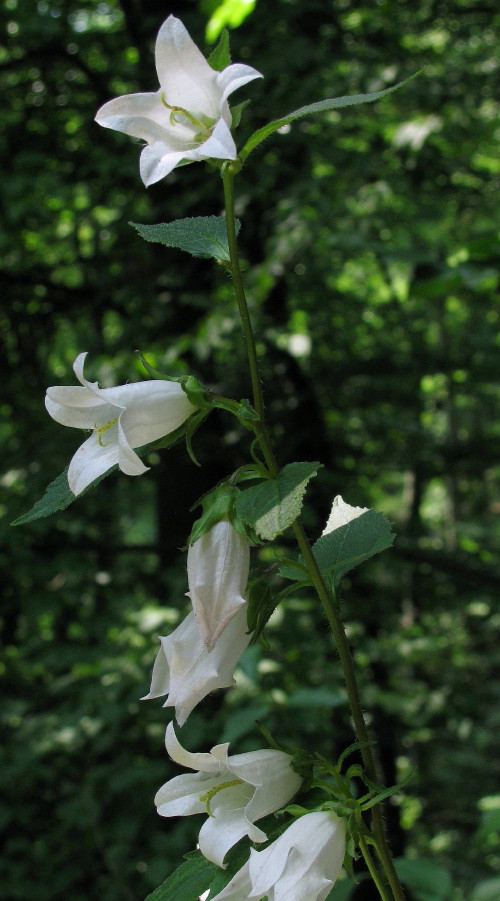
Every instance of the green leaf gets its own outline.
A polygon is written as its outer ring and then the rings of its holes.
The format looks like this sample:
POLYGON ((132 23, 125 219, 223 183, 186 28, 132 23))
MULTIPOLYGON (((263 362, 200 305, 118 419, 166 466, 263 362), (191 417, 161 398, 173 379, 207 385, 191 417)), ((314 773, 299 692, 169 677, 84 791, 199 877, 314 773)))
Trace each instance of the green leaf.
POLYGON ((399 878, 410 890, 415 901, 446 901, 452 889, 451 877, 448 871, 430 859, 420 858, 409 859, 405 858, 399 858, 394 861, 394 865, 399 878))
POLYGON ((217 71, 221 71, 230 65, 231 61, 229 41, 229 33, 227 28, 223 28, 218 42, 216 46, 209 56, 207 61, 211 68, 217 71))
MULTIPOLYGON (((42 498, 34 504, 32 508, 25 514, 19 517, 10 524, 13 526, 23 525, 35 520, 49 516, 56 512, 66 509, 71 503, 77 499, 69 487, 67 475, 68 471, 68 467, 59 476, 48 485, 42 498)), ((84 489, 77 497, 81 497, 85 494, 92 488, 97 485, 108 475, 119 467, 115 465, 105 472, 84 489)))
POLYGON ((299 462, 289 464, 283 468, 277 479, 268 480, 257 486, 241 492, 236 502, 237 513, 252 527, 263 540, 271 540, 290 526, 300 513, 304 493, 308 482, 315 475, 321 464, 317 463, 299 462))
MULTIPOLYGON (((369 510, 348 523, 319 538, 312 548, 313 553, 323 575, 333 574, 334 583, 337 587, 346 573, 369 558, 391 546, 394 539, 390 522, 381 514, 373 510, 369 510)), ((290 573, 282 571, 288 578, 290 573)))
POLYGON ((397 90, 417 76, 418 72, 403 81, 385 90, 364 94, 345 96, 323 100, 300 108, 281 118, 271 122, 254 132, 247 141, 239 154, 240 161, 244 162, 250 153, 265 139, 280 128, 299 118, 317 113, 373 102, 397 90))
POLYGON ((219 869, 216 865, 204 858, 201 854, 197 853, 181 864, 158 888, 148 895, 145 901, 198 901, 200 895, 206 891, 219 869))
MULTIPOLYGON (((153 225, 146 225, 132 222, 130 223, 146 241, 160 243, 168 247, 177 248, 189 253, 194 257, 211 258, 222 261, 228 261, 230 256, 227 240, 225 217, 210 216, 208 217, 195 217, 178 220, 168 223, 161 223, 153 225)), ((240 220, 235 220, 237 234, 240 227, 240 220)))

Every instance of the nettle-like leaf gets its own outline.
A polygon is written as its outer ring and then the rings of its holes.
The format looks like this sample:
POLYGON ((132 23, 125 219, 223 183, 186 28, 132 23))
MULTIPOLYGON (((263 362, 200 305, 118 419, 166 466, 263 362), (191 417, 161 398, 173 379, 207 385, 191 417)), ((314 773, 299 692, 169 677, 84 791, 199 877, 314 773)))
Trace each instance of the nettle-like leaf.
MULTIPOLYGON (((66 508, 76 500, 82 497, 89 491, 98 485, 105 478, 118 469, 118 464, 115 464, 93 481, 77 495, 73 494, 68 483, 68 467, 54 480, 48 485, 42 498, 36 502, 30 510, 12 522, 12 526, 24 525, 38 519, 47 517, 66 508)), ((201 411, 193 416, 174 431, 150 444, 134 449, 138 456, 142 457, 151 451, 171 447, 183 438, 189 426, 190 422, 194 420, 197 426, 197 416, 204 417, 206 411, 201 411)))
POLYGON ((322 100, 297 109, 281 118, 267 124, 253 133, 247 141, 239 154, 240 161, 244 162, 250 153, 265 139, 280 128, 302 117, 337 109, 373 102, 397 90, 417 76, 419 72, 391 87, 378 92, 347 96, 322 100))
MULTIPOLYGON (((320 537, 311 548, 323 576, 331 580, 337 589, 345 574, 368 559, 391 546, 394 540, 390 522, 381 514, 373 510, 368 510, 349 522, 320 537)), ((285 565, 279 568, 280 575, 290 580, 299 581, 304 577, 298 566, 285 565)), ((298 562, 303 562, 301 557, 298 562)))
POLYGON ((146 901, 198 901, 199 897, 207 890, 211 882, 219 871, 217 866, 202 856, 200 852, 195 852, 187 858, 160 886, 147 896, 146 901))
MULTIPOLYGON (((219 261, 228 261, 230 256, 227 238, 225 218, 218 216, 207 217, 195 217, 178 220, 168 223, 162 223, 150 225, 130 222, 144 240, 185 251, 195 257, 208 258, 213 258, 219 261)), ((238 234, 240 226, 239 220, 235 220, 236 232, 238 234)))
POLYGON ((335 586, 339 585, 341 580, 346 573, 373 556, 391 546, 394 540, 390 522, 381 514, 373 510, 367 510, 366 512, 342 526, 319 538, 313 546, 312 550, 322 574, 333 576, 335 586))
MULTIPOLYGON (((66 509, 71 503, 77 499, 69 487, 67 474, 68 472, 68 467, 59 476, 48 485, 42 498, 36 502, 30 510, 16 519, 10 524, 13 526, 23 525, 41 518, 45 518, 55 513, 66 509)), ((81 492, 77 497, 81 497, 94 487, 100 483, 105 477, 118 468, 117 464, 96 479, 81 492)))
POLYGON ((286 465, 282 470, 278 478, 265 481, 255 487, 247 489, 240 494, 236 502, 236 509, 239 516, 252 527, 263 540, 271 540, 285 530, 299 516, 306 487, 309 481, 317 473, 321 463, 297 462, 286 465))

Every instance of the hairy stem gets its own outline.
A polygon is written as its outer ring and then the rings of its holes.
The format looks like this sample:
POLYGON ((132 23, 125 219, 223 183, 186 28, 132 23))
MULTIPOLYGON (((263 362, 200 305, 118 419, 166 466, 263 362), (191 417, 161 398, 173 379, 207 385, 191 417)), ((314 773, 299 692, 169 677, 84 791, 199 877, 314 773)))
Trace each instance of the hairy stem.
MULTIPOLYGON (((324 581, 313 554, 301 521, 297 517, 292 526, 296 539, 333 634, 343 669, 348 698, 357 738, 362 745, 361 752, 366 775, 370 781, 377 782, 377 771, 368 731, 362 710, 353 661, 346 635, 335 602, 324 581)), ((239 168, 238 164, 226 163, 222 170, 227 234, 230 257, 230 269, 237 303, 241 318, 248 359, 253 396, 253 404, 259 416, 259 422, 254 426, 265 461, 272 476, 277 478, 279 469, 266 429, 263 397, 254 336, 245 295, 237 247, 234 212, 234 194, 233 190, 234 174, 239 168)), ((381 806, 377 804, 372 809, 372 829, 380 862, 395 901, 405 901, 405 897, 390 855, 384 829, 381 806)), ((383 901, 388 901, 388 894, 382 894, 383 901)), ((379 876, 377 881, 382 885, 379 876)))

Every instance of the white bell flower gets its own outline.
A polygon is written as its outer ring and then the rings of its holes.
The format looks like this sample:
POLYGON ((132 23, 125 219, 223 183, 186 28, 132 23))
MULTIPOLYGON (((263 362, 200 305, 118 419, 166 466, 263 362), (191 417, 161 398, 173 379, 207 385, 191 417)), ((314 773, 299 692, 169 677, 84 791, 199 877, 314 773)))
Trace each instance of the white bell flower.
POLYGON ((338 528, 349 523, 363 514, 368 512, 368 508, 356 507, 352 506, 345 502, 341 496, 337 495, 334 499, 328 521, 321 535, 326 535, 338 528))
POLYGON ((226 852, 246 835, 254 842, 266 841, 267 835, 255 825, 255 821, 276 811, 290 800, 300 787, 302 779, 291 769, 291 756, 278 750, 266 749, 228 756, 229 743, 215 745, 209 753, 189 753, 178 742, 172 723, 168 725, 166 735, 166 747, 171 758, 181 765, 197 771, 193 774, 186 774, 175 777, 160 788, 155 798, 158 813, 163 816, 173 816, 209 813, 199 835, 199 848, 205 857, 222 867, 226 852))
POLYGON ((250 555, 248 538, 236 531, 228 520, 220 520, 212 528, 189 547, 187 561, 189 589, 187 595, 191 600, 194 614, 202 639, 210 651, 218 638, 232 618, 245 603, 244 593, 248 579, 250 555))
POLYGON ((47 389, 45 405, 51 417, 63 425, 92 431, 91 435, 81 446, 71 460, 68 472, 68 482, 71 490, 76 496, 96 479, 117 464, 122 472, 130 476, 140 475, 148 469, 133 449, 158 440, 179 428, 197 409, 189 400, 179 383, 159 380, 149 380, 108 388, 99 388, 98 383, 88 381, 82 374, 87 353, 80 353, 72 366, 81 386, 54 386, 47 389))
POLYGON ((233 672, 241 655, 250 642, 251 636, 247 631, 246 605, 233 617, 219 637, 211 651, 208 650, 201 637, 192 611, 169 636, 160 636, 160 647, 154 664, 150 692, 141 700, 147 700, 168 695, 165 707, 175 707, 175 713, 178 723, 182 726, 195 706, 212 691, 230 686, 234 683, 233 672))
POLYGON ((251 850, 249 859, 220 893, 210 901, 260 901, 265 897, 270 901, 324 901, 334 885, 343 864, 346 846, 346 822, 331 811, 320 811, 307 814, 298 819, 275 841, 262 851, 251 850))
POLYGON ((252 67, 241 64, 231 64, 221 72, 214 70, 194 43, 181 21, 171 15, 161 26, 156 42, 155 59, 160 88, 157 92, 131 94, 113 99, 100 108, 95 118, 100 125, 146 141, 146 147, 142 150, 140 162, 141 177, 147 187, 168 175, 181 161, 198 161, 211 158, 233 161, 237 156, 236 147, 230 130, 231 114, 227 99, 234 91, 254 79, 262 76, 252 67))

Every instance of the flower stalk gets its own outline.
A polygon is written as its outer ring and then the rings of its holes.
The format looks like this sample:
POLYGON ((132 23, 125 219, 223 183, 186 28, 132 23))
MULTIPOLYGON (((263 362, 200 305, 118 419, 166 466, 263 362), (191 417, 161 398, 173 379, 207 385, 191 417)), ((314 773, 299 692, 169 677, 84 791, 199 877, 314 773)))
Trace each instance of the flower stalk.
MULTIPOLYGON (((234 206, 234 176, 241 168, 238 162, 234 163, 228 162, 222 168, 226 225, 230 259, 229 269, 243 329, 253 395, 253 403, 260 419, 255 424, 255 432, 264 458, 272 477, 277 477, 279 468, 266 430, 264 404, 254 335, 243 284, 236 237, 234 206)), ((370 781, 377 782, 376 764, 362 708, 353 661, 344 627, 337 611, 335 601, 325 583, 313 554, 300 518, 296 518, 292 525, 296 540, 330 626, 339 655, 343 671, 351 713, 357 738, 361 746, 361 753, 366 775, 370 781)), ((387 843, 380 804, 375 804, 371 811, 372 827, 379 860, 394 901, 405 901, 405 896, 394 867, 387 843)), ((390 901, 386 888, 370 856, 370 874, 378 874, 375 880, 382 901, 390 901)))

